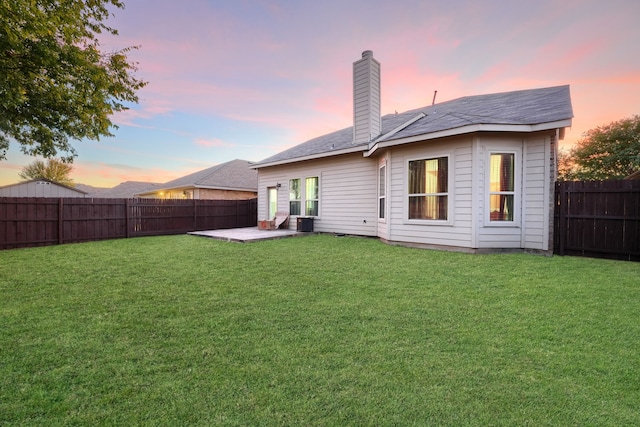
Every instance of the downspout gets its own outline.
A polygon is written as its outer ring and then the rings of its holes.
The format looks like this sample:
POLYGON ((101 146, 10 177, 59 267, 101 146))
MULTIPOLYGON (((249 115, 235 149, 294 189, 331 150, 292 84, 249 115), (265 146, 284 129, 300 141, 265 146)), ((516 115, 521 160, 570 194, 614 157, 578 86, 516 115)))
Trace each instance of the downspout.
POLYGON ((472 138, 472 184, 471 223, 471 227, 472 231, 471 236, 471 248, 475 249, 479 248, 477 242, 479 229, 478 228, 478 215, 483 213, 479 206, 481 197, 479 196, 480 192, 478 187, 484 180, 484 176, 479 178, 479 163, 481 159, 478 144, 479 146, 479 138, 475 134, 472 138))
POLYGON ((521 153, 522 153, 520 161, 521 161, 520 170, 520 186, 519 191, 520 199, 520 211, 519 213, 520 217, 520 221, 521 229, 520 227, 521 239, 520 248, 525 249, 526 243, 526 229, 527 225, 526 220, 526 209, 527 205, 526 198, 524 193, 526 186, 525 177, 526 179, 526 167, 527 163, 526 159, 527 155, 526 148, 526 138, 523 137, 521 141, 521 153))

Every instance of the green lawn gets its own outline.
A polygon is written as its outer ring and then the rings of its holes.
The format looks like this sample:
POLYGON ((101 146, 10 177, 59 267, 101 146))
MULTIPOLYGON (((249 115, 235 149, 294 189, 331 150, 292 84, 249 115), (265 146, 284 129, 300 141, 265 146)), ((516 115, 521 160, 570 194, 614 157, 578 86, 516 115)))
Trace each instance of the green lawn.
POLYGON ((324 426, 447 425, 640 425, 640 263, 580 258, 525 255, 470 255, 389 246, 372 239, 316 235, 248 244, 236 244, 189 236, 153 237, 5 251, 0 252, 0 425, 320 425, 324 426))

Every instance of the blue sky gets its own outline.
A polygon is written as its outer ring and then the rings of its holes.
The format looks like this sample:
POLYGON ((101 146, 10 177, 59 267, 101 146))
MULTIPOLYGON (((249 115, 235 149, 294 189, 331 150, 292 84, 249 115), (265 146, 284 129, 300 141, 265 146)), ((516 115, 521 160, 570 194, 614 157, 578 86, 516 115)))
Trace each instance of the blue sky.
MULTIPOLYGON (((119 126, 113 138, 73 142, 78 152, 71 178, 78 182, 107 188, 128 180, 163 182, 236 158, 257 161, 316 136, 352 125, 352 65, 364 50, 372 50, 382 69, 382 113, 399 112, 430 104, 436 89, 438 102, 470 95, 570 84, 575 118, 563 146, 574 144, 585 130, 640 113, 640 26, 640 0, 575 0, 503 1, 453 0, 445 2, 414 0, 267 1, 217 0, 125 0, 125 10, 117 10, 109 23, 120 31, 119 37, 104 39, 103 48, 108 51, 139 44, 129 57, 139 63, 138 77, 150 82, 139 94, 141 103, 112 118, 119 126)), ((18 172, 34 159, 22 155, 15 144, 0 165, 0 186, 19 181, 18 172)))

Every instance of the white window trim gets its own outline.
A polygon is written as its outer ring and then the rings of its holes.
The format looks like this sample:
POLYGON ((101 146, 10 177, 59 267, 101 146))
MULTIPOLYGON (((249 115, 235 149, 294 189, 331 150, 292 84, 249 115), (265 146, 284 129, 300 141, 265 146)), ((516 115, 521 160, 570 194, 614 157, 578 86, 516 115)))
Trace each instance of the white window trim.
POLYGON ((437 153, 408 157, 404 159, 403 184, 403 224, 425 225, 444 226, 453 226, 454 206, 454 193, 455 185, 453 172, 455 168, 452 154, 448 152, 446 153, 437 153), (447 220, 408 219, 409 211, 409 185, 408 178, 409 162, 420 160, 430 160, 445 157, 448 159, 448 172, 447 213, 447 220))
POLYGON ((389 208, 388 199, 389 188, 388 177, 388 170, 386 161, 381 161, 378 166, 378 177, 377 202, 377 219, 379 223, 386 223, 388 215, 389 208), (384 179, 385 193, 384 197, 380 195, 380 172, 383 167, 385 171, 384 179), (380 201, 383 197, 385 200, 384 207, 383 218, 380 218, 380 201))
POLYGON ((321 215, 321 181, 320 174, 312 174, 314 175, 309 175, 302 178, 303 187, 301 196, 303 196, 303 202, 301 208, 301 214, 298 216, 304 217, 308 217, 319 218, 321 215), (308 199, 306 192, 306 180, 309 178, 316 178, 318 181, 317 199, 308 199), (317 200, 318 204, 318 214, 314 216, 315 215, 307 215, 306 204, 308 200, 317 200))
POLYGON ((298 214, 293 214, 290 212, 288 213, 292 216, 302 216, 303 208, 303 190, 302 185, 303 179, 301 178, 289 178, 287 182, 288 182, 288 187, 287 192, 288 202, 289 212, 291 209, 291 201, 295 201, 299 202, 299 207, 300 213, 298 214), (293 181, 294 180, 299 180, 299 194, 300 198, 292 200, 290 191, 291 191, 291 181, 293 181))
POLYGON ((521 150, 513 148, 488 148, 486 151, 484 169, 484 181, 485 185, 484 196, 484 203, 483 214, 485 227, 510 228, 521 228, 521 205, 522 189, 521 185, 522 167, 522 159, 521 150), (491 221, 490 216, 490 197, 491 193, 490 186, 490 163, 492 154, 514 154, 514 221, 491 221))

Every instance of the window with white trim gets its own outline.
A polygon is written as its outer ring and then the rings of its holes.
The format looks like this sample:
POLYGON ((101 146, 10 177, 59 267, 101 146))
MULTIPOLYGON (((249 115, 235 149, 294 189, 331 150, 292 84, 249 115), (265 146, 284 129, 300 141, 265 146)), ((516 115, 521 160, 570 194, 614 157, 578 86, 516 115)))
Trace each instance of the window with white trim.
POLYGON ((378 197, 379 219, 385 219, 386 191, 386 165, 381 165, 379 168, 379 178, 378 197))
POLYGON ((318 216, 319 210, 319 201, 318 197, 319 191, 319 181, 318 177, 309 177, 305 179, 305 215, 310 216, 318 216))
POLYGON ((301 181, 300 177, 295 179, 289 179, 289 215, 301 215, 301 181))
POLYGON ((436 158, 413 160, 408 162, 408 219, 413 220, 439 220, 446 221, 448 218, 448 205, 449 201, 448 186, 448 157, 440 157, 436 158))
POLYGON ((489 164, 489 220, 492 222, 513 222, 515 219, 514 208, 515 210, 515 153, 491 153, 489 164))

